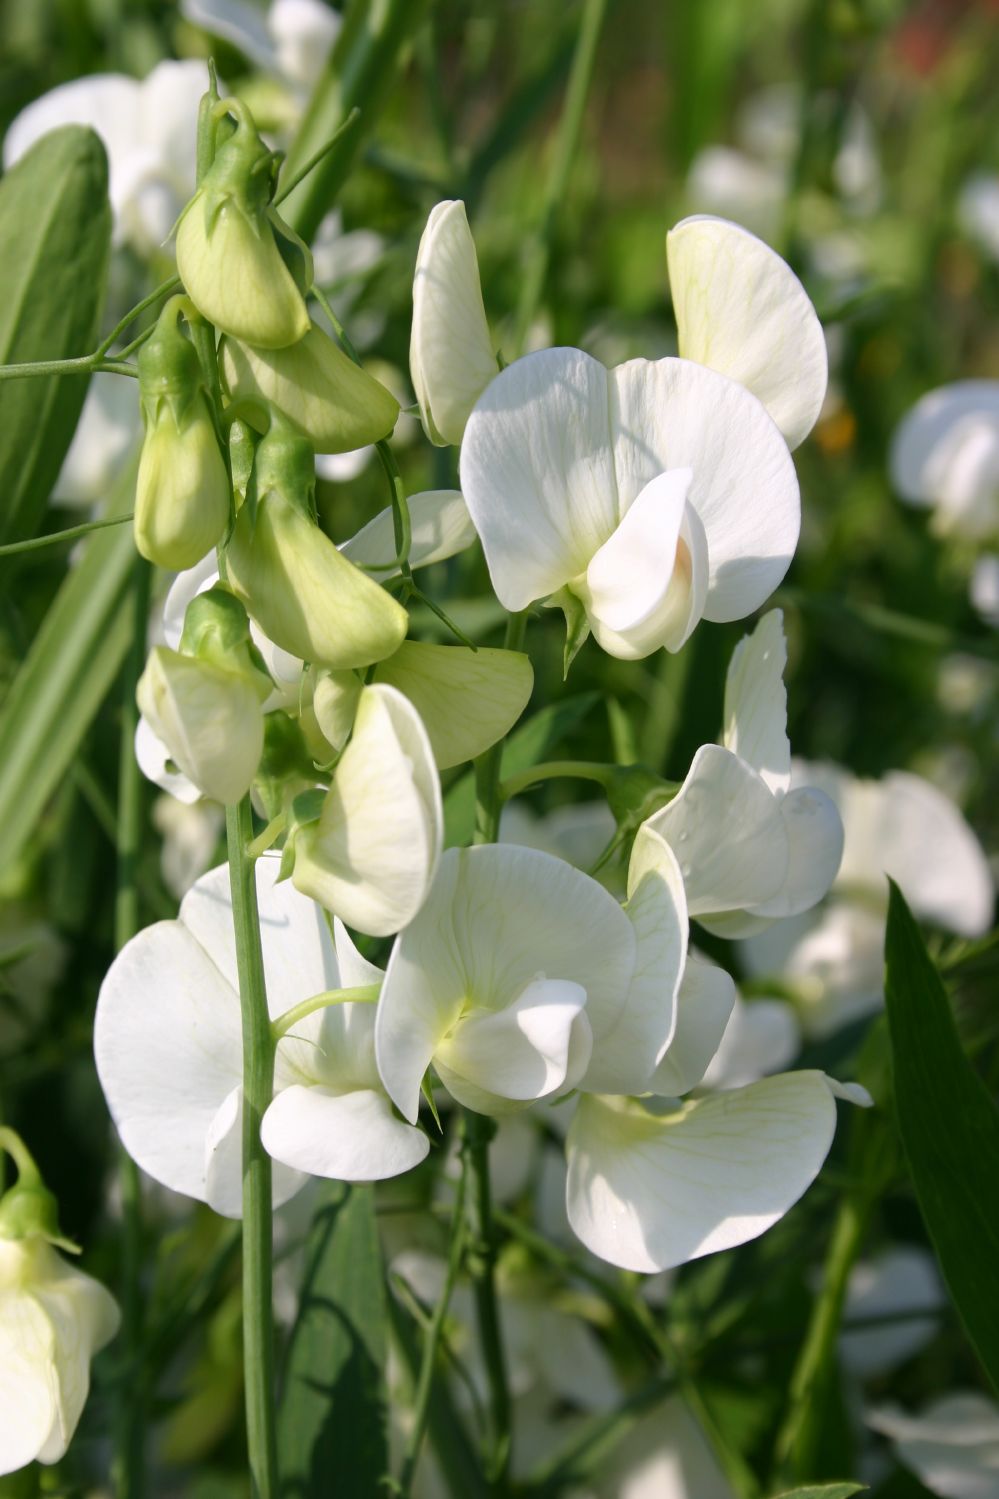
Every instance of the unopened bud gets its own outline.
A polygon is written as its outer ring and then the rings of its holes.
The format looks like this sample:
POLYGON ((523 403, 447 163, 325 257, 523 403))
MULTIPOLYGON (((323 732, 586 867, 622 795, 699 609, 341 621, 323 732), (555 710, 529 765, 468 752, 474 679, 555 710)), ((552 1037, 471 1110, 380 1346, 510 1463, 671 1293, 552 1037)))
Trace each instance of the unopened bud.
POLYGON ((202 315, 224 332, 260 348, 280 348, 296 342, 308 332, 310 324, 303 294, 312 278, 310 251, 269 205, 273 191, 275 158, 261 141, 248 110, 239 101, 227 100, 224 107, 237 121, 233 135, 219 146, 212 164, 184 212, 177 231, 177 265, 186 290, 202 315))
POLYGON ((38 1237, 67 1252, 79 1254, 79 1247, 62 1235, 59 1228, 57 1199, 45 1185, 33 1158, 19 1135, 11 1129, 0 1127, 0 1150, 5 1150, 13 1157, 18 1169, 18 1181, 0 1196, 0 1239, 15 1240, 38 1237))
POLYGON ((316 453, 344 453, 383 439, 392 432, 400 411, 398 402, 385 387, 355 363, 314 323, 304 338, 288 349, 257 349, 226 338, 221 345, 221 367, 229 399, 275 407, 307 436, 316 453))

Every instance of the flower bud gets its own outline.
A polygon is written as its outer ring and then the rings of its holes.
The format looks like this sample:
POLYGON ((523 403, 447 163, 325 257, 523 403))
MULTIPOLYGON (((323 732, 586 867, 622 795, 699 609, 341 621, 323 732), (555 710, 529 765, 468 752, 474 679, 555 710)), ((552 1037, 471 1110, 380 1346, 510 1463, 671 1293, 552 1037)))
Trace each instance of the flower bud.
POLYGON ((313 676, 312 708, 320 730, 327 742, 338 752, 343 749, 350 735, 362 689, 362 681, 355 672, 319 670, 313 676))
POLYGON ((137 479, 134 528, 137 549, 149 562, 179 572, 194 565, 220 540, 230 515, 230 485, 204 390, 201 369, 195 349, 178 325, 185 299, 173 298, 164 308, 155 331, 138 355, 139 381, 145 431, 137 479))
POLYGON ((226 100, 221 107, 236 119, 235 132, 219 146, 211 166, 179 222, 176 245, 178 269, 188 293, 202 315, 226 333, 261 348, 283 348, 307 334, 310 324, 303 294, 312 279, 311 256, 307 248, 269 205, 274 182, 274 156, 262 143, 247 109, 237 100, 226 100))
POLYGON ((319 528, 312 516, 315 463, 309 442, 285 426, 275 425, 258 447, 256 463, 256 497, 241 506, 227 552, 229 584, 271 641, 303 660, 342 670, 369 665, 391 654, 404 639, 409 622, 406 610, 373 580, 348 561, 319 528))
POLYGON ((399 403, 383 385, 352 361, 321 328, 313 324, 305 337, 291 347, 277 350, 248 347, 226 337, 221 343, 221 368, 228 396, 233 402, 244 401, 274 407, 306 434, 316 453, 344 453, 378 441, 391 434, 399 414, 399 403))

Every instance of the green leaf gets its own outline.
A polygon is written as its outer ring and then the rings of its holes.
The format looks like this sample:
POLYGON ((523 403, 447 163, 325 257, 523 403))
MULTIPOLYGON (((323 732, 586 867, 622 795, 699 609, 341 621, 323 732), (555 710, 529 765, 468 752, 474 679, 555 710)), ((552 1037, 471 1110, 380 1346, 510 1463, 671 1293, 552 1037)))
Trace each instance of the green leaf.
MULTIPOLYGON (((131 635, 130 582, 136 554, 130 525, 101 530, 88 542, 81 561, 71 569, 60 588, 0 710, 0 861, 5 867, 18 856, 51 796, 57 790, 122 665, 131 635)), ((122 514, 131 507, 136 467, 129 465, 114 486, 108 508, 110 514, 122 514)))
POLYGON ((384 1374, 387 1356, 387 1306, 372 1187, 327 1183, 307 1239, 307 1261, 299 1313, 288 1348, 282 1397, 278 1413, 278 1448, 282 1499, 324 1499, 335 1490, 339 1499, 370 1499, 381 1492, 388 1465, 384 1374))
POLYGON ((999 1115, 986 1088, 963 1051, 947 996, 920 932, 898 887, 891 881, 886 946, 886 1000, 893 1061, 895 1105, 899 1129, 919 1203, 953 1301, 982 1364, 994 1386, 999 1390, 999 1300, 995 1295, 995 1268, 999 1261, 999 1115))
POLYGON ((868 1485, 852 1482, 837 1483, 799 1487, 776 1496, 775 1499, 849 1499, 853 1496, 868 1489, 868 1485))
MULTIPOLYGON (((538 763, 553 749, 600 700, 597 692, 586 692, 545 707, 533 715, 508 738, 503 748, 500 776, 507 777, 538 763)), ((475 785, 473 772, 466 772, 449 789, 444 799, 445 827, 445 843, 447 847, 461 846, 470 842, 474 831, 475 809, 475 785)))
MULTIPOLYGON (((75 124, 51 132, 36 143, 0 182, 0 282, 5 290, 0 305, 0 365, 86 355, 96 344, 107 276, 111 228, 106 154, 97 134, 75 124)), ((76 427, 89 379, 84 373, 62 376, 8 380, 0 384, 0 471, 4 476, 4 493, 0 516, 0 541, 34 535, 76 427)))

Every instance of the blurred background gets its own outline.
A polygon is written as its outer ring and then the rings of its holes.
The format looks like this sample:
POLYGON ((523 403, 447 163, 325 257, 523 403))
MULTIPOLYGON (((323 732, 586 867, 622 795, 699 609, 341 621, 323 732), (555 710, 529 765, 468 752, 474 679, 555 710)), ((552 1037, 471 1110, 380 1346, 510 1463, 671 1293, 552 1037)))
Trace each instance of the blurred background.
MULTIPOLYGON (((831 379, 823 416, 797 457, 803 500, 803 540, 777 603, 788 627, 790 737, 795 755, 843 768, 828 774, 847 821, 848 864, 824 914, 764 946, 703 943, 742 978, 747 999, 786 1005, 777 1067, 796 1057, 849 1074, 863 1054, 877 1062, 884 862, 900 880, 950 980, 963 1037, 993 1089, 999 1081, 998 949, 990 937, 999 828, 999 11, 996 0, 736 0, 612 1, 444 0, 419 7, 373 103, 362 150, 316 240, 317 275, 370 367, 410 406, 408 350, 413 260, 428 211, 440 198, 464 198, 477 245, 486 309, 500 350, 575 344, 609 363, 676 352, 663 245, 666 228, 690 212, 737 219, 781 251, 802 278, 827 329, 831 379), (599 16, 594 69, 572 162, 552 200, 566 88, 580 27, 599 16), (922 396, 968 380, 943 437, 900 426, 922 396)), ((47 754, 0 788, 0 1109, 29 1139, 89 1267, 113 1286, 119 1271, 115 1145, 90 1053, 93 1003, 112 954, 121 666, 130 634, 124 595, 107 598, 83 705, 43 726, 47 754)), ((42 129, 75 118, 95 125, 109 148, 115 231, 105 328, 171 271, 170 226, 193 187, 194 122, 209 55, 274 144, 291 142, 332 47, 343 48, 343 17, 319 0, 181 0, 4 0, 0 12, 0 126, 8 168, 42 129)), ((162 1337, 144 1394, 155 1414, 156 1494, 242 1495, 238 1277, 229 1225, 155 1191, 148 1202, 149 1316, 162 1337)), ((843 1151, 805 1202, 763 1241, 684 1269, 668 1295, 727 1440, 765 1472, 847 1164, 843 1151)), ((720 727, 725 664, 743 626, 701 626, 684 652, 625 665, 588 646, 562 685, 562 623, 547 617, 532 625, 536 709, 557 700, 570 704, 547 739, 578 757, 641 763, 675 781, 720 727)), ((830 1478, 864 1471, 882 1496, 997 1494, 998 1430, 985 1463, 994 1486, 962 1489, 873 1433, 863 1414, 889 1398, 914 1408, 983 1383, 925 1257, 926 1239, 905 1174, 896 1166, 870 1215, 861 1260, 871 1278, 885 1254, 917 1255, 913 1296, 928 1303, 917 1343, 841 1364, 825 1416, 830 1478)), ((131 382, 95 376, 80 427, 36 529, 55 530, 129 505, 128 463, 139 431, 131 382)), ((663 1411, 570 1494, 709 1499, 731 1492, 693 1439, 663 1411)), ((560 1282, 560 1303, 599 1347, 598 1389, 552 1388, 527 1356, 519 1393, 556 1423, 522 1442, 524 1471, 580 1420, 634 1386, 630 1354, 606 1307, 569 1280, 560 1282)), ((148 786, 141 866, 143 921, 165 917, 221 847, 221 809, 186 805, 148 786)), ((0 562, 0 751, 26 660, 81 554, 66 544, 0 562)), ((508 833, 592 862, 609 834, 603 811, 576 807, 577 782, 526 797, 508 833)), ((342 539, 385 504, 383 475, 366 452, 320 462, 319 506, 330 534, 342 539)), ((426 589, 477 642, 498 643, 502 622, 478 549, 428 572, 426 589)), ((415 1177, 380 1194, 387 1256, 440 1250, 426 1223, 405 1211, 449 1191, 443 1149, 415 1177)), ((43 1491, 96 1492, 121 1375, 112 1348, 65 1473, 43 1491)), ((456 484, 456 452, 430 448, 410 413, 392 440, 410 492, 456 484)), ((534 1165, 512 1176, 507 1200, 544 1216, 546 1141, 512 1137, 508 1149, 534 1165)), ((507 1260, 511 1300, 538 1296, 545 1272, 514 1242, 507 1260)), ((450 772, 449 829, 462 842, 469 811, 468 779, 450 772)), ((432 1298, 433 1267, 409 1265, 399 1307, 432 1298)), ((300 1203, 284 1228, 291 1267, 309 1215, 300 1203)), ((895 1265, 896 1314, 912 1309, 906 1270, 895 1265)), ((425 639, 444 638, 428 610, 415 621, 425 639)), ((295 1314, 294 1268, 287 1272, 285 1319, 295 1314)), ((41 1493, 36 1473, 8 1491, 41 1493)))

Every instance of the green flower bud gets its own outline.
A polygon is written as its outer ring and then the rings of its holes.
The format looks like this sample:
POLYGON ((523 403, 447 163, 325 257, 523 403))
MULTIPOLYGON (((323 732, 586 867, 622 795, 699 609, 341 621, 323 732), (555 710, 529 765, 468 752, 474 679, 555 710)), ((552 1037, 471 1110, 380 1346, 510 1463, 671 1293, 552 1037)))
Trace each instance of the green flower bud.
POLYGON ((278 424, 259 445, 256 463, 256 500, 247 500, 240 509, 226 555, 230 585, 271 641, 301 659, 340 669, 363 667, 390 655, 404 639, 409 624, 406 610, 372 579, 346 559, 313 520, 314 459, 308 441, 278 424))
POLYGON ((67 1252, 80 1253, 78 1246, 61 1234, 58 1223, 58 1203, 54 1195, 45 1185, 35 1162, 20 1136, 10 1128, 0 1128, 0 1150, 5 1150, 13 1157, 18 1169, 18 1181, 0 1196, 0 1239, 15 1240, 38 1237, 67 1252))
POLYGON ((181 571, 194 565, 218 542, 228 523, 231 505, 229 480, 212 421, 196 350, 178 327, 184 298, 173 298, 163 310, 155 331, 138 355, 140 397, 146 429, 137 478, 134 527, 136 546, 144 558, 166 569, 181 571))
POLYGON ((236 119, 236 130, 217 150, 214 161, 180 219, 176 244, 178 269, 189 296, 205 318, 227 333, 260 348, 281 348, 296 342, 308 332, 310 324, 303 295, 312 279, 311 254, 305 246, 269 205, 274 185, 275 156, 262 143, 248 111, 238 100, 225 100, 218 106, 236 119))
POLYGON ((195 596, 187 606, 180 644, 181 654, 195 657, 226 670, 245 676, 262 703, 271 695, 273 684, 259 651, 252 641, 247 613, 242 604, 225 584, 220 583, 195 596))
POLYGON ((351 733, 363 685, 361 679, 353 672, 321 670, 314 674, 312 705, 319 729, 327 742, 338 752, 343 749, 351 733))
POLYGON ((305 337, 291 348, 276 350, 255 349, 224 338, 221 347, 221 367, 226 389, 231 401, 259 402, 265 414, 267 406, 275 408, 305 433, 316 452, 343 453, 386 438, 394 428, 400 409, 397 400, 376 380, 355 363, 315 323, 305 337))

